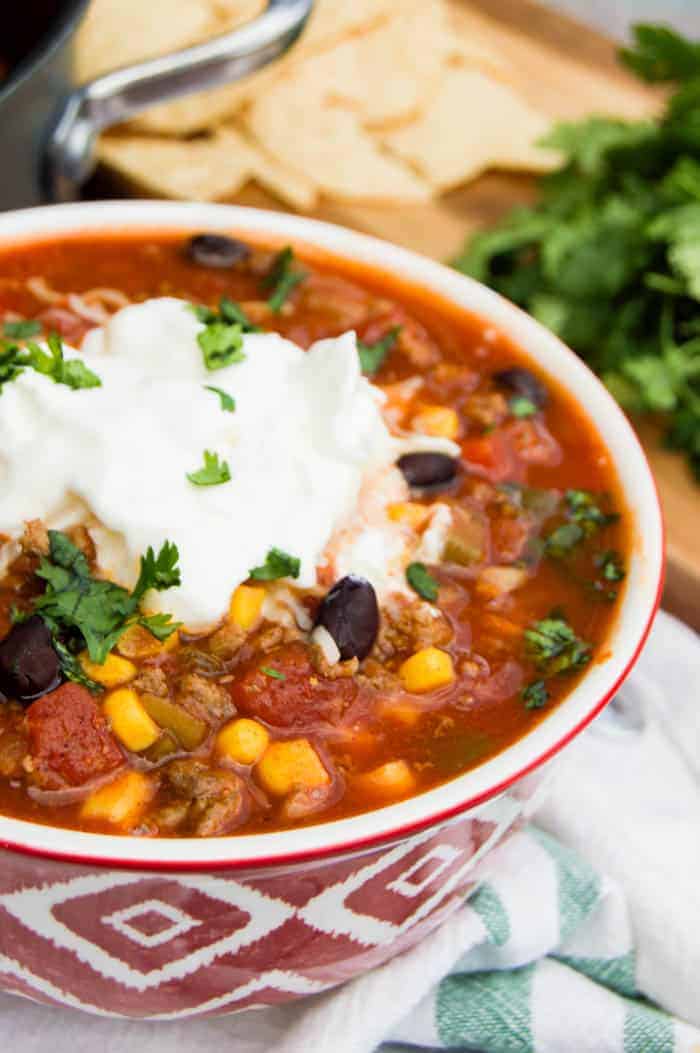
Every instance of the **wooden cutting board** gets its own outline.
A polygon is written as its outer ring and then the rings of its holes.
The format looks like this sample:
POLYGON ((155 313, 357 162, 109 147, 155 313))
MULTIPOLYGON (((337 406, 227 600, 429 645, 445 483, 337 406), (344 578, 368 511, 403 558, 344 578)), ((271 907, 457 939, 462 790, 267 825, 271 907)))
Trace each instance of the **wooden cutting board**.
MULTIPOLYGON (((614 44, 591 29, 541 7, 532 0, 451 0, 454 20, 462 32, 475 34, 510 62, 513 84, 529 101, 554 118, 576 119, 596 112, 636 118, 658 111, 662 96, 630 76, 617 64, 614 44)), ((440 260, 447 260, 459 250, 467 234, 494 222, 515 204, 533 200, 534 179, 494 172, 438 200, 412 209, 326 204, 318 212, 319 217, 377 235, 440 260)), ((681 458, 659 448, 658 431, 646 424, 640 429, 660 488, 667 526, 669 564, 663 605, 700 630, 700 532, 694 520, 700 512, 700 486, 693 481, 681 458)), ((246 203, 277 207, 263 193, 252 189, 244 194, 246 203)), ((465 113, 464 119, 478 121, 480 115, 465 113)))

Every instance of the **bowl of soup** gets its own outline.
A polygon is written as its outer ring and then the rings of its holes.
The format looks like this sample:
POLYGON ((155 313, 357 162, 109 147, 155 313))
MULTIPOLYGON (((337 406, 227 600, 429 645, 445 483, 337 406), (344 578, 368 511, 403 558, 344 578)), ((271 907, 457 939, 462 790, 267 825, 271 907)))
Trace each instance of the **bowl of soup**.
POLYGON ((168 1019, 274 1004, 326 989, 383 962, 419 941, 453 911, 478 881, 482 861, 536 806, 554 758, 610 701, 639 655, 660 599, 664 540, 657 494, 644 454, 626 417, 592 373, 545 328, 488 289, 430 260, 366 236, 304 218, 235 207, 133 202, 70 205, 8 214, 0 219, 0 468, 2 475, 0 614, 0 923, 1 987, 44 1002, 123 1016, 168 1019))

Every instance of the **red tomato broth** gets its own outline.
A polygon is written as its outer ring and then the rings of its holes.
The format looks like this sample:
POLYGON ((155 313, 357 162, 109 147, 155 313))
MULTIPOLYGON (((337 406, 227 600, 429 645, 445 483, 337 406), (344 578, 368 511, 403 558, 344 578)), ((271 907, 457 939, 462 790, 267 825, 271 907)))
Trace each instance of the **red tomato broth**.
MULTIPOLYGON (((454 305, 376 270, 299 247, 297 254, 312 274, 292 295, 293 309, 267 319, 263 328, 277 330, 303 346, 354 327, 360 338, 370 343, 398 324, 408 325, 429 348, 430 364, 422 371, 397 347, 373 380, 388 386, 420 373, 426 378, 418 402, 452 406, 460 413, 460 438, 474 472, 463 472, 446 496, 457 505, 478 493, 485 473, 499 483, 509 479, 541 489, 605 491, 620 520, 603 528, 595 538, 597 548, 618 550, 626 561, 631 541, 620 489, 606 448, 571 396, 537 370, 503 333, 454 305), (525 365, 546 382, 550 397, 543 416, 563 453, 559 465, 521 462, 500 435, 504 427, 528 433, 527 422, 508 422, 491 430, 468 418, 469 399, 484 388, 484 377, 515 365, 525 365), (504 467, 499 462, 505 448, 512 460, 504 467)), ((599 660, 619 604, 593 597, 553 559, 541 558, 525 586, 495 602, 479 596, 472 571, 445 565, 429 568, 442 586, 438 604, 455 632, 445 649, 452 655, 458 674, 453 684, 426 695, 399 698, 395 706, 386 706, 381 690, 361 681, 351 693, 347 684, 340 693, 352 697, 339 727, 321 719, 309 720, 309 691, 292 677, 282 684, 271 682, 271 694, 283 695, 293 711, 296 691, 304 692, 304 726, 268 726, 276 740, 307 734, 345 787, 322 811, 294 820, 295 825, 343 817, 389 803, 368 794, 352 777, 390 761, 405 758, 415 775, 415 792, 426 790, 496 754, 522 736, 563 699, 580 678, 581 673, 549 679, 550 700, 543 709, 526 710, 520 690, 539 675, 524 656, 523 631, 559 607, 576 633, 594 645, 593 660, 599 660), (490 675, 475 690, 471 657, 490 665, 490 675)), ((39 275, 56 291, 81 293, 99 287, 121 290, 131 301, 169 294, 214 307, 222 295, 237 301, 260 300, 260 274, 197 267, 184 256, 182 234, 80 235, 18 246, 0 253, 0 310, 32 319, 47 309, 27 287, 27 280, 39 275)), ((113 825, 81 821, 80 803, 56 805, 31 795, 16 779, 3 778, 0 769, 0 812, 54 825, 115 833, 113 825)), ((193 648, 205 662, 211 646, 206 638, 181 646, 156 664, 182 673, 189 669, 193 648)), ((289 826, 276 803, 254 809, 241 829, 247 833, 289 826)), ((492 541, 506 546, 516 518, 491 515, 492 541)), ((0 590, 0 626, 4 635, 16 593, 12 587, 0 590)), ((255 650, 226 669, 228 679, 245 676, 246 663, 256 662, 255 650)), ((410 651, 395 654, 383 663, 393 675, 410 651)), ((194 755, 205 760, 211 755, 212 735, 194 755)), ((271 662, 281 672, 285 667, 284 648, 271 662)), ((3 718, 0 706, 0 761, 3 747, 3 718)), ((439 492, 420 501, 444 500, 439 492)))

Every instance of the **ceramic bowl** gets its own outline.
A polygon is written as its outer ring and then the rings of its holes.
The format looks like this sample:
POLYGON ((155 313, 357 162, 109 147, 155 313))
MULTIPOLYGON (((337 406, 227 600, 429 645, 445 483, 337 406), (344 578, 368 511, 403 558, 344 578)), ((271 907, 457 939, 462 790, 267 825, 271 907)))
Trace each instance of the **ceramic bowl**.
POLYGON ((7 213, 0 217, 0 246, 76 232, 221 230, 274 243, 287 243, 368 265, 478 315, 500 329, 575 397, 601 436, 615 464, 633 524, 633 548, 624 595, 604 659, 593 664, 567 698, 517 743, 464 775, 416 797, 359 816, 271 834, 204 839, 144 839, 83 833, 0 817, 0 987, 49 1004, 71 1006, 99 1014, 165 1019, 220 1013, 285 1001, 323 990, 376 966, 419 941, 459 905, 478 879, 481 863, 491 849, 531 813, 541 792, 547 763, 587 726, 613 696, 638 658, 657 607, 663 578, 663 528, 656 489, 644 453, 624 413, 585 365, 541 325, 487 288, 435 262, 366 236, 305 218, 238 207, 146 202, 115 202, 61 206, 7 213))

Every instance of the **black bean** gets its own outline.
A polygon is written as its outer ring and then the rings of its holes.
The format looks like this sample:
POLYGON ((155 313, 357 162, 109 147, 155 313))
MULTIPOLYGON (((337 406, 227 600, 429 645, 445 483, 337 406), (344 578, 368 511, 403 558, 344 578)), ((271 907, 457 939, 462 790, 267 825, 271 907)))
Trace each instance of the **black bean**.
POLYGON ((324 627, 332 637, 338 648, 342 661, 353 658, 364 659, 371 651, 379 629, 379 612, 375 590, 370 582, 358 576, 348 575, 337 582, 328 593, 320 605, 315 624, 324 627))
POLYGON ((397 463, 406 480, 411 487, 425 489, 436 489, 447 485, 455 478, 457 471, 457 461, 448 455, 437 452, 426 451, 406 454, 399 459, 397 463))
POLYGON ((192 237, 186 244, 186 254, 193 263, 205 267, 225 269, 243 261, 250 255, 251 251, 250 247, 242 241, 223 235, 215 233, 202 233, 192 237))
POLYGON ((27 621, 15 624, 8 634, 0 643, 0 691, 8 697, 21 702, 29 702, 56 688, 61 683, 61 669, 58 656, 53 647, 50 632, 39 615, 33 615, 27 621))
POLYGON ((493 379, 501 386, 506 388, 512 392, 529 400, 540 409, 548 402, 548 391, 542 382, 529 370, 521 367, 513 367, 493 374, 493 379))

